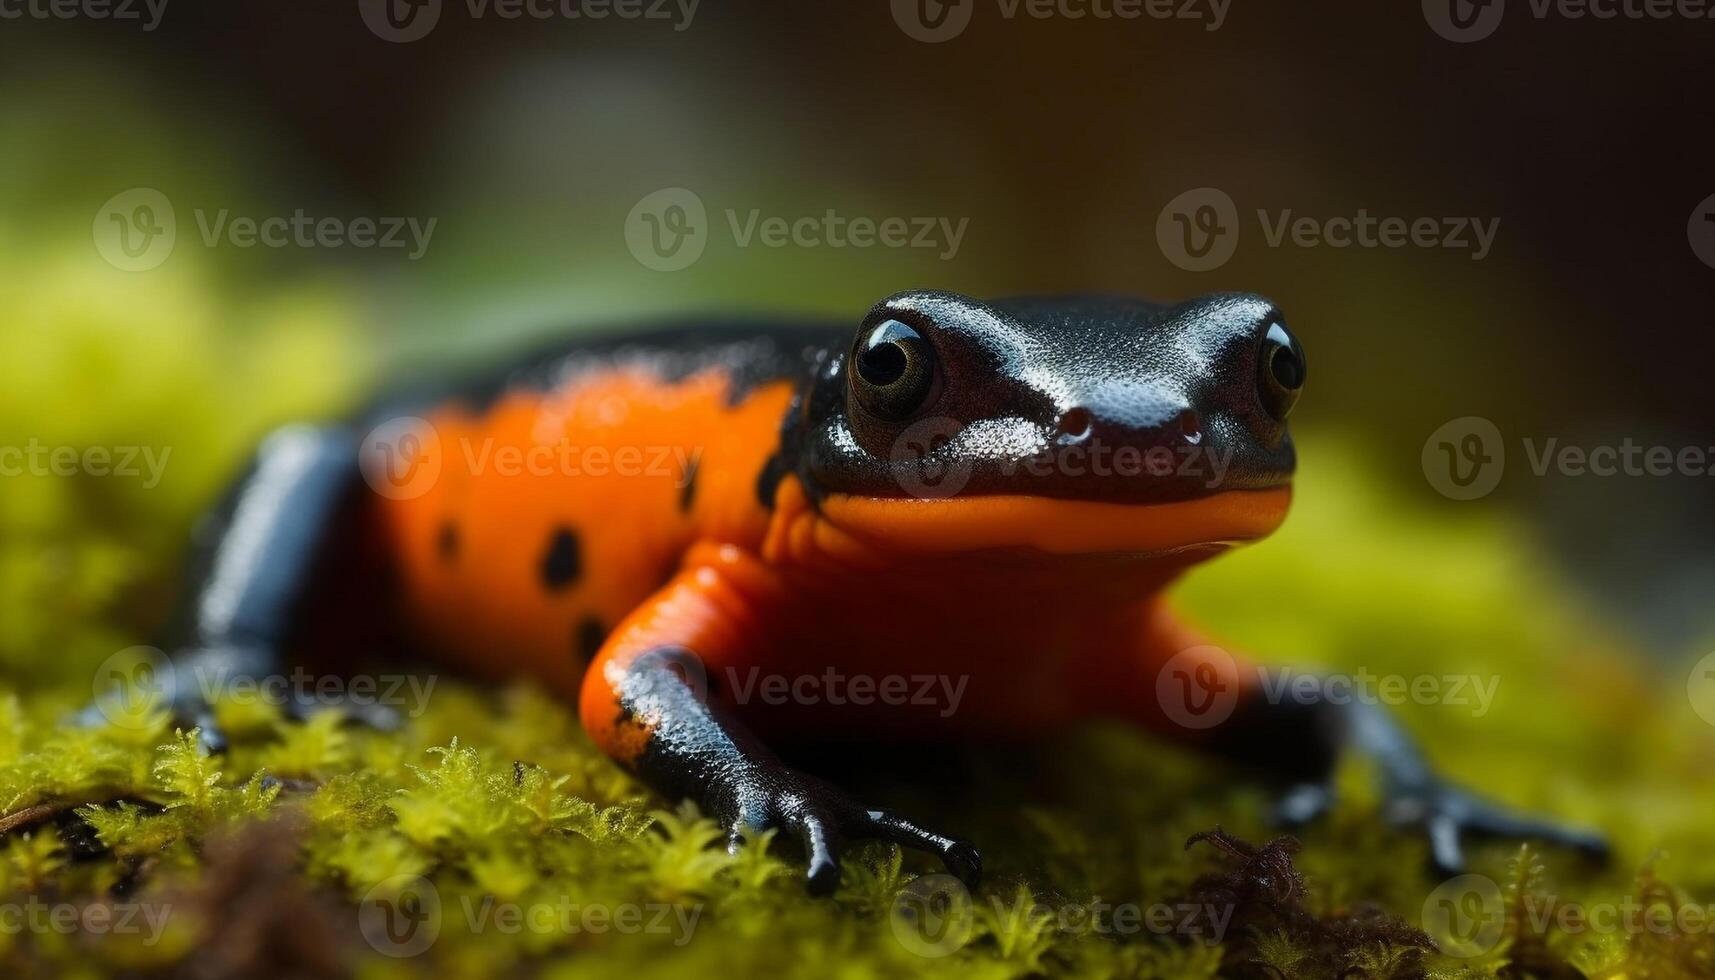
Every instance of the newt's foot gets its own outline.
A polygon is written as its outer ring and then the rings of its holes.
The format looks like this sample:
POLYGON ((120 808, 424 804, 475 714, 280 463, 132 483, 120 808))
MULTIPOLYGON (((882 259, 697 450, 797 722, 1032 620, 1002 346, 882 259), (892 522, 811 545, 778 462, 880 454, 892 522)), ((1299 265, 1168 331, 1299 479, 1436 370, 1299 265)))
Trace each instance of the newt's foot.
MULTIPOLYGON (((1465 871, 1464 837, 1535 840, 1569 849, 1598 862, 1606 862, 1611 851, 1603 835, 1586 829, 1567 827, 1548 818, 1519 813, 1452 785, 1437 781, 1391 792, 1382 809, 1391 825, 1420 831, 1428 836, 1432 868, 1444 877, 1465 871)), ((1278 800, 1273 812, 1275 822, 1286 827, 1299 827, 1326 814, 1334 802, 1333 790, 1324 783, 1304 783, 1292 787, 1278 800)))
POLYGON ((822 781, 777 764, 754 764, 721 777, 704 800, 727 831, 729 849, 738 847, 742 838, 776 826, 800 838, 807 858, 806 885, 811 894, 828 895, 840 881, 839 850, 843 840, 857 837, 884 840, 937 855, 949 872, 974 889, 981 878, 981 857, 970 842, 938 835, 888 811, 867 809, 854 804, 845 794, 822 781))
POLYGON ((1536 840, 1575 851, 1588 858, 1604 863, 1610 855, 1607 841, 1595 831, 1564 826, 1548 818, 1521 813, 1482 798, 1458 787, 1438 782, 1421 789, 1393 794, 1384 807, 1389 820, 1397 826, 1420 828, 1429 838, 1432 865, 1444 877, 1465 871, 1464 837, 1536 840))

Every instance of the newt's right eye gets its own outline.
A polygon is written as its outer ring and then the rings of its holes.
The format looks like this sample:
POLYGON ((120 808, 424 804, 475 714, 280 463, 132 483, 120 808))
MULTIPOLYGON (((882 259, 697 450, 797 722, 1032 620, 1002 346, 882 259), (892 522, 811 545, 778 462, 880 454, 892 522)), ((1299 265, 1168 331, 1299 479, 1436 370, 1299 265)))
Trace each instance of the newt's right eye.
POLYGON ((1258 358, 1258 386, 1261 402, 1271 417, 1283 423, 1298 400, 1305 381, 1306 367, 1303 349, 1290 331, 1277 321, 1270 324, 1263 338, 1258 358))
POLYGON ((857 403, 871 414, 889 421, 904 421, 928 404, 939 387, 940 373, 933 348, 918 330, 899 320, 889 319, 861 332, 851 354, 850 389, 857 403))

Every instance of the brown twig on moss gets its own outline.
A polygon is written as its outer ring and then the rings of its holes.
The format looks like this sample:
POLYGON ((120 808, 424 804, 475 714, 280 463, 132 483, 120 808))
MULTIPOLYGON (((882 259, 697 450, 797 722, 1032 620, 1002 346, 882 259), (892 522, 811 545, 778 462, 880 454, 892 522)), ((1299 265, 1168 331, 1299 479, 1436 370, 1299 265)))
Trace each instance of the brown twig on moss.
POLYGON ((1353 912, 1319 917, 1304 905, 1309 895, 1307 883, 1292 861, 1300 846, 1297 840, 1282 835, 1258 847, 1218 829, 1189 837, 1186 849, 1205 842, 1224 854, 1228 870, 1204 875, 1191 884, 1188 899, 1196 907, 1230 913, 1222 975, 1261 980, 1278 980, 1283 976, 1337 979, 1360 975, 1381 980, 1415 980, 1424 976, 1422 953, 1436 950, 1428 935, 1375 908, 1361 908, 1353 912), (1383 963, 1388 973, 1377 976, 1374 969, 1383 963))

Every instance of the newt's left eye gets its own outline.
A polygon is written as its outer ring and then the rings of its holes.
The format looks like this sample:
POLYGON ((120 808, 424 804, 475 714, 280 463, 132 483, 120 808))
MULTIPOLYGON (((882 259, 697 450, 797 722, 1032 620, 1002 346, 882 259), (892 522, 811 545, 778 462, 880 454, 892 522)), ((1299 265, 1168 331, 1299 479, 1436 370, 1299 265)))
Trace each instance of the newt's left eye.
POLYGON ((1258 389, 1263 406, 1274 419, 1284 422, 1302 391, 1306 374, 1306 364, 1302 347, 1286 327, 1278 322, 1271 323, 1263 338, 1258 357, 1258 389))
POLYGON ((860 333, 852 353, 850 376, 851 391, 862 407, 877 416, 892 421, 900 421, 910 417, 929 400, 937 385, 938 369, 934 349, 915 327, 898 320, 886 320, 860 333))

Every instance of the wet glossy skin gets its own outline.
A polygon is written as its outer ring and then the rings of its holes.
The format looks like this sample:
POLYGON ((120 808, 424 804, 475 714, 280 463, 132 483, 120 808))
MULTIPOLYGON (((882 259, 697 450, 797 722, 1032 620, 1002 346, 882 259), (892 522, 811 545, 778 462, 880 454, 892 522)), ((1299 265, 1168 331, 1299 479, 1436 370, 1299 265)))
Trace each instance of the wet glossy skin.
POLYGON ((666 794, 695 797, 736 835, 778 825, 805 842, 813 888, 833 886, 841 836, 876 836, 937 852, 955 872, 974 880, 981 866, 974 846, 853 803, 833 787, 781 765, 766 741, 814 736, 1028 737, 1107 714, 1258 767, 1289 790, 1282 816, 1306 820, 1328 805, 1325 781, 1342 740, 1376 756, 1398 819, 1428 828, 1442 864, 1457 864, 1460 830, 1555 834, 1444 787, 1391 722, 1317 706, 1268 704, 1242 659, 1225 654, 1193 663, 1199 677, 1236 697, 1231 719, 1206 727, 1177 722, 1157 688, 1164 665, 1208 641, 1173 617, 1161 593, 1188 565, 1271 532, 1286 515, 1295 456, 1285 421, 1305 380, 1303 352, 1270 302, 1249 294, 1220 294, 1172 306, 1104 296, 984 302, 948 293, 915 290, 884 299, 856 324, 656 337, 557 352, 473 393, 423 406, 422 463, 438 476, 410 493, 351 492, 350 437, 324 432, 298 451, 327 466, 260 465, 236 493, 198 594, 235 597, 238 621, 277 625, 245 630, 199 620, 184 645, 191 653, 266 665, 290 645, 285 623, 332 580, 327 571, 374 561, 395 589, 353 617, 373 623, 376 608, 413 647, 490 676, 530 674, 574 701, 595 743, 666 794), (246 499, 295 501, 265 522, 246 499), (830 683, 868 685, 869 699, 831 696, 830 683), (924 697, 877 696, 896 677, 924 697), (304 541, 320 541, 321 565, 309 561, 304 541))
POLYGON ((810 396, 806 418, 788 429, 787 445, 804 459, 800 474, 813 490, 885 497, 906 495, 917 461, 897 453, 899 437, 929 419, 946 419, 949 438, 923 464, 941 463, 969 472, 962 494, 1013 494, 1133 503, 1188 499, 1228 489, 1259 489, 1287 485, 1295 458, 1284 418, 1273 417, 1259 398, 1259 358, 1273 351, 1266 334, 1284 321, 1265 299, 1245 294, 1216 295, 1174 307, 1114 297, 1009 300, 985 305, 946 293, 915 292, 896 295, 877 305, 863 321, 869 332, 889 323, 907 323, 931 344, 943 380, 931 397, 900 418, 882 418, 851 397, 847 352, 833 351, 810 396), (1174 462, 1172 472, 1105 475, 1063 467, 1029 468, 1022 464, 1076 447, 1163 453, 1174 462), (1183 460, 1195 457, 1232 460, 1218 487, 1209 471, 1181 473, 1183 460))

